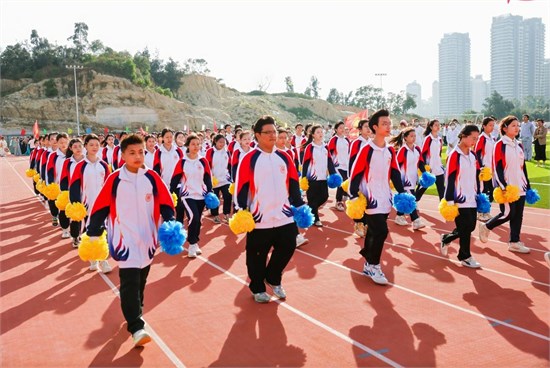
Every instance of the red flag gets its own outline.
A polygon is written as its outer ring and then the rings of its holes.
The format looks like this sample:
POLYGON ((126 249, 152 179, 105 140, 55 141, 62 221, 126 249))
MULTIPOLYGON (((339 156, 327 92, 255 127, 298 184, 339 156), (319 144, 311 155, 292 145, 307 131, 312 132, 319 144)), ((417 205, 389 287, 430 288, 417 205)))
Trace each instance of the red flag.
POLYGON ((106 136, 109 132, 109 128, 105 127, 104 129, 104 133, 106 136))
POLYGON ((24 130, 23 128, 20 133, 21 136, 25 136, 26 132, 25 128, 24 130))
POLYGON ((357 137, 359 133, 357 129, 357 125, 360 120, 368 119, 368 109, 359 112, 355 114, 349 116, 345 118, 344 122, 345 126, 349 129, 349 137, 353 139, 357 137))
POLYGON ((213 122, 213 132, 217 132, 217 126, 215 120, 213 122))
POLYGON ((38 121, 36 119, 35 122, 33 126, 33 135, 36 140, 37 138, 38 140, 40 133, 38 125, 38 121))

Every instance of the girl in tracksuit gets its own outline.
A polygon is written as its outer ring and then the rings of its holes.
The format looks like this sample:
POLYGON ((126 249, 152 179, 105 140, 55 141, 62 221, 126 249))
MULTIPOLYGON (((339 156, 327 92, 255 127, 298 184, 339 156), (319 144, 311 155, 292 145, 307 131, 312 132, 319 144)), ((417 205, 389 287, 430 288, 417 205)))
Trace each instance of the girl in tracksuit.
POLYGON ((458 205, 459 214, 455 219, 455 229, 450 233, 445 234, 441 236, 441 240, 440 251, 443 256, 447 256, 448 244, 455 239, 459 239, 460 248, 459 249, 458 258, 462 265, 471 268, 478 268, 481 266, 472 256, 470 252, 471 234, 475 229, 476 225, 477 211, 477 206, 476 197, 479 192, 480 187, 479 176, 479 170, 476 157, 472 150, 478 137, 479 129, 474 125, 466 125, 462 129, 458 136, 459 142, 449 155, 447 161, 447 167, 445 185, 445 199, 449 205, 458 205))
POLYGON ((519 122, 515 116, 508 116, 501 120, 500 126, 501 138, 495 145, 493 155, 493 176, 494 184, 505 191, 507 185, 513 185, 519 188, 520 195, 519 199, 513 202, 499 205, 500 213, 488 220, 485 224, 481 224, 479 228, 479 237, 482 242, 488 242, 489 231, 509 221, 510 223, 510 234, 508 246, 509 251, 520 253, 529 253, 530 249, 523 244, 520 240, 521 229, 525 202, 526 191, 531 189, 526 167, 524 153, 522 144, 516 138, 520 129, 519 122))
POLYGON ((231 181, 233 182, 235 181, 238 165, 244 156, 245 154, 249 152, 251 148, 250 144, 251 140, 251 133, 248 131, 239 131, 236 142, 240 143, 236 149, 232 152, 230 164, 231 168, 231 181))
POLYGON ((336 169, 329 152, 323 143, 324 131, 320 125, 316 125, 312 127, 304 152, 303 162, 301 175, 308 180, 309 187, 306 193, 308 205, 310 206, 315 218, 315 226, 322 227, 323 225, 319 218, 319 208, 327 201, 329 196, 328 191, 327 178, 329 174, 336 174, 336 169))
MULTIPOLYGON (((59 133, 56 137, 56 143, 57 149, 48 156, 46 182, 47 185, 53 183, 60 184, 62 173, 63 164, 66 157, 67 150, 68 148, 69 138, 67 133, 59 133)), ((55 200, 48 200, 51 215, 55 224, 59 220, 62 230, 62 238, 65 239, 70 237, 69 230, 69 219, 63 214, 61 217, 59 210, 55 204, 55 200)))
POLYGON ((153 163, 153 170, 157 172, 162 178, 165 184, 169 187, 176 163, 184 157, 184 152, 173 143, 173 130, 168 128, 164 128, 161 133, 162 141, 163 142, 155 152, 153 163))
POLYGON ((113 134, 107 134, 103 142, 104 146, 101 150, 101 159, 110 165, 113 170, 115 169, 113 164, 114 158, 114 151, 116 146, 114 145, 115 138, 113 134))
MULTIPOLYGON (((438 195, 440 200, 443 198, 445 189, 444 184, 444 169, 441 157, 443 144, 442 140, 438 135, 440 128, 440 122, 437 120, 433 120, 428 123, 424 132, 424 139, 421 151, 422 159, 425 165, 429 165, 431 173, 436 177, 436 184, 438 195)), ((416 199, 419 201, 427 189, 418 185, 416 191, 416 199)))
MULTIPOLYGON (((348 173, 351 173, 351 170, 354 163, 360 150, 364 145, 369 143, 371 138, 372 133, 369 127, 368 120, 364 119, 359 121, 358 124, 359 135, 356 139, 351 142, 349 155, 348 168, 348 173)), ((362 216, 364 217, 360 219, 354 219, 354 230, 356 234, 360 237, 365 237, 366 231, 366 216, 362 216)))
MULTIPOLYGON (((43 145, 44 137, 39 137, 38 142, 38 143, 35 148, 31 153, 29 159, 29 168, 35 170, 39 175, 39 169, 38 158, 41 154, 43 149, 43 145)), ((33 179, 33 187, 35 195, 41 200, 40 194, 36 188, 36 183, 33 179)))
MULTIPOLYGON (((202 254, 198 244, 201 227, 201 219, 205 204, 204 196, 212 190, 211 174, 210 167, 207 160, 199 155, 200 149, 200 139, 194 133, 187 137, 185 144, 187 151, 186 157, 182 159, 176 164, 171 182, 170 189, 172 193, 177 193, 183 205, 186 214, 188 218, 188 239, 189 243, 188 258, 196 258, 196 256, 202 254)), ((183 217, 175 219, 183 223, 183 217)))
MULTIPOLYGON (((345 127, 344 122, 340 121, 335 125, 334 129, 335 133, 328 143, 327 148, 331 157, 335 167, 345 181, 348 177, 348 166, 350 146, 350 140, 344 135, 345 131, 345 127)), ((343 211, 345 210, 343 201, 344 191, 341 186, 336 189, 336 210, 343 211)))
POLYGON ((217 134, 213 140, 213 146, 206 153, 206 158, 211 168, 213 178, 213 181, 218 181, 213 184, 213 190, 215 195, 218 196, 222 193, 223 201, 223 215, 220 219, 219 213, 219 209, 215 208, 211 210, 211 214, 214 218, 214 223, 228 222, 228 217, 231 212, 232 200, 229 190, 231 174, 230 161, 229 153, 226 148, 226 138, 221 134, 217 134))
MULTIPOLYGON (((474 150, 478 163, 479 169, 487 168, 492 171, 493 152, 495 144, 492 134, 495 127, 495 117, 485 117, 482 122, 481 133, 478 139, 474 150)), ((490 179, 481 183, 482 187, 482 193, 486 194, 491 202, 493 201, 493 180, 490 179)), ((478 219, 486 221, 491 218, 490 213, 478 214, 478 219)))

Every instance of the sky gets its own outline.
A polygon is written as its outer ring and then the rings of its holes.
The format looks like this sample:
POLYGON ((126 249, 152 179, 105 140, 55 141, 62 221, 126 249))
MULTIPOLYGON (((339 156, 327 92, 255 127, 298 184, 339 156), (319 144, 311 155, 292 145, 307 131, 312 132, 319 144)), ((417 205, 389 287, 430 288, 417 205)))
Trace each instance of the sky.
POLYGON ((422 85, 422 99, 430 98, 432 82, 438 79, 438 44, 445 33, 469 33, 471 44, 471 76, 481 74, 486 81, 490 78, 490 32, 492 17, 507 14, 520 15, 525 18, 540 17, 546 26, 545 57, 550 59, 550 0, 452 0, 294 1, 234 1, 104 0, 86 1, 72 0, 60 1, 0 0, 0 45, 2 49, 17 42, 28 40, 33 29, 52 43, 68 45, 67 38, 73 34, 75 22, 84 22, 89 26, 88 37, 89 42, 97 39, 117 51, 125 50, 133 54, 146 48, 166 61, 170 57, 181 64, 189 58, 205 59, 213 77, 220 78, 228 86, 243 92, 254 90, 262 83, 270 93, 285 91, 285 76, 291 76, 296 92, 303 92, 314 75, 318 78, 321 98, 326 98, 331 87, 346 93, 368 84, 394 92, 404 90, 407 84, 415 80, 422 85), (381 79, 377 73, 386 73, 381 79))

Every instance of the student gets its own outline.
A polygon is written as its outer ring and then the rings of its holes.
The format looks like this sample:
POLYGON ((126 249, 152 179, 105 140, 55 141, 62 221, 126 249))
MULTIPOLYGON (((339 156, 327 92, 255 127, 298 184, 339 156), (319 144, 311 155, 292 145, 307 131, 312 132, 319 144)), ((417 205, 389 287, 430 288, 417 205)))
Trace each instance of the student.
POLYGON ((509 251, 526 254, 531 250, 521 242, 520 238, 526 191, 530 189, 530 185, 525 162, 524 149, 521 144, 516 138, 519 133, 520 128, 518 119, 514 116, 510 115, 502 119, 500 126, 501 139, 495 144, 493 156, 493 178, 496 185, 504 191, 508 185, 513 185, 519 188, 520 195, 519 199, 513 202, 499 205, 500 213, 479 226, 479 235, 480 241, 486 243, 491 230, 509 221, 510 223, 510 233, 508 247, 509 251))
POLYGON ((115 139, 114 135, 109 133, 105 138, 103 145, 103 147, 101 150, 101 159, 110 165, 114 169, 113 155, 115 147, 115 139))
MULTIPOLYGON (((444 168, 441 159, 441 155, 443 144, 442 140, 438 135, 440 128, 440 122, 437 120, 432 120, 427 125, 423 134, 425 138, 424 139, 421 152, 423 161, 425 165, 429 165, 431 173, 436 177, 436 185, 439 198, 441 200, 444 195, 444 168)), ((427 188, 417 185, 416 194, 417 201, 419 201, 422 197, 427 188)))
POLYGON ((165 221, 173 220, 174 210, 172 199, 167 187, 156 172, 144 166, 144 141, 139 135, 133 134, 122 140, 120 146, 125 164, 109 177, 99 193, 92 209, 86 233, 91 237, 100 237, 105 230, 105 223, 107 223, 108 238, 110 253, 119 264, 120 291, 121 309, 127 323, 127 329, 132 335, 135 346, 140 346, 152 340, 144 328, 145 323, 142 318, 144 292, 152 260, 158 245, 158 228, 161 218, 165 221))
MULTIPOLYGON (((185 145, 187 152, 184 158, 180 159, 176 164, 170 186, 170 192, 178 194, 188 219, 188 239, 189 243, 188 258, 195 258, 202 253, 198 244, 201 227, 201 219, 205 204, 204 196, 212 191, 212 176, 208 162, 205 157, 199 157, 200 147, 200 139, 194 134, 190 134, 186 140, 185 145)), ((183 213, 180 217, 175 219, 183 224, 183 213)))
POLYGON ((240 129, 235 129, 235 131, 233 139, 228 145, 227 143, 227 150, 229 153, 229 155, 231 158, 235 150, 238 150, 240 147, 240 143, 241 143, 239 138, 242 131, 242 129, 238 128, 240 129))
POLYGON ((302 124, 298 123, 295 127, 295 134, 293 134, 289 142, 295 151, 297 159, 300 161, 300 148, 302 145, 307 139, 305 135, 303 134, 304 128, 302 124))
POLYGON ((149 134, 145 136, 145 149, 144 153, 145 153, 144 163, 147 167, 152 169, 154 165, 154 159, 156 148, 155 149, 156 143, 156 139, 154 135, 149 134))
POLYGON ((472 151, 472 149, 476 143, 479 133, 479 129, 474 125, 465 125, 458 135, 459 143, 450 153, 447 160, 447 168, 445 180, 445 199, 449 205, 458 205, 459 215, 454 219, 456 227, 451 233, 443 234, 441 238, 440 251, 443 256, 447 256, 449 243, 455 239, 459 239, 460 248, 458 254, 458 259, 463 266, 471 268, 478 268, 482 266, 472 257, 470 250, 471 234, 476 228, 477 206, 476 197, 479 192, 480 185, 479 178, 479 171, 476 156, 472 151))
POLYGON ((250 131, 244 131, 240 130, 234 142, 239 142, 238 148, 231 154, 230 167, 231 165, 231 181, 234 182, 236 177, 238 166, 245 154, 249 152, 251 148, 250 144, 251 140, 251 135, 250 131))
MULTIPOLYGON (((67 133, 59 133, 56 137, 56 150, 48 156, 46 181, 46 185, 54 183, 59 185, 61 178, 63 165, 66 155, 69 141, 67 133)), ((69 220, 64 216, 60 219, 59 217, 59 210, 55 204, 55 200, 48 200, 48 202, 53 221, 54 226, 57 226, 57 222, 61 219, 62 239, 66 239, 70 237, 69 229, 69 220)))
MULTIPOLYGON (((351 142, 350 149, 348 164, 348 173, 351 173, 351 170, 354 163, 360 150, 364 145, 369 143, 371 138, 372 133, 369 127, 368 120, 364 119, 358 122, 359 136, 355 140, 351 142)), ((360 237, 365 237, 366 231, 366 218, 364 215, 362 219, 354 219, 354 230, 356 234, 360 237)))
POLYGON ((387 178, 390 178, 396 190, 400 193, 405 192, 397 164, 396 155, 394 148, 386 144, 386 138, 390 136, 391 126, 391 121, 388 110, 382 109, 374 113, 369 121, 369 127, 374 134, 374 138, 362 147, 353 165, 350 175, 349 192, 352 199, 356 199, 361 191, 367 200, 366 213, 366 222, 368 226, 363 248, 360 252, 366 261, 362 272, 378 284, 385 286, 388 282, 381 268, 380 261, 384 243, 388 233, 387 219, 392 207, 392 192, 387 178))
MULTIPOLYGON (((345 181, 348 177, 348 167, 350 144, 349 139, 344 135, 345 127, 344 122, 340 121, 334 126, 334 135, 329 141, 327 147, 335 167, 345 181)), ((335 208, 339 211, 344 211, 345 209, 343 201, 344 191, 341 187, 338 187, 336 191, 336 204, 335 208)))
POLYGON ((157 172, 162 178, 165 184, 169 187, 176 163, 183 157, 183 151, 173 144, 173 137, 174 133, 172 129, 168 128, 164 128, 161 133, 162 143, 156 151, 153 162, 153 170, 157 172))
POLYGON ((282 285, 282 273, 293 255, 296 247, 297 226, 293 219, 291 205, 297 207, 304 205, 299 188, 297 172, 292 161, 288 155, 275 148, 277 133, 274 119, 269 116, 262 116, 253 126, 254 135, 258 143, 257 147, 246 154, 239 166, 235 186, 235 200, 237 209, 247 209, 254 215, 255 223, 255 229, 246 234, 246 262, 248 274, 250 281, 249 287, 256 302, 261 303, 269 303, 270 297, 266 292, 266 284, 271 287, 275 296, 282 299, 286 298, 286 293, 282 285), (268 253, 273 249, 268 262, 268 253))
MULTIPOLYGON (((492 134, 495 124, 495 118, 491 116, 492 117, 485 117, 482 121, 481 133, 478 139, 474 150, 478 163, 480 169, 486 168, 492 171, 492 167, 493 153, 495 142, 493 139, 492 134)), ((493 180, 489 179, 484 181, 481 183, 482 187, 481 191, 489 197, 491 203, 493 200, 493 180)), ((489 220, 492 216, 488 213, 483 214, 478 212, 478 220, 485 221, 489 220)))
POLYGON ((185 144, 186 140, 185 133, 182 131, 177 131, 174 136, 174 142, 177 148, 178 148, 183 152, 185 153, 186 149, 185 144))
POLYGON ((213 185, 214 195, 219 196, 221 191, 223 198, 223 214, 220 219, 219 212, 219 208, 215 208, 211 210, 211 215, 214 216, 214 222, 219 225, 221 222, 228 223, 228 217, 231 211, 232 201, 231 195, 229 192, 230 180, 231 176, 230 171, 230 157, 226 147, 226 139, 223 135, 219 134, 214 137, 213 146, 206 152, 206 158, 211 168, 213 178, 215 178, 213 185))

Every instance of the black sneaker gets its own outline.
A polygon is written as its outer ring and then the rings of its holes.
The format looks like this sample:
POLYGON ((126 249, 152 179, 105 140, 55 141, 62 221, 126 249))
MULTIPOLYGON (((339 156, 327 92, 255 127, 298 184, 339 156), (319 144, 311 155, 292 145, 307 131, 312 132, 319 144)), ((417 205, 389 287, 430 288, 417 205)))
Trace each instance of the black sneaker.
POLYGON ((58 219, 57 217, 53 217, 52 220, 52 226, 57 227, 59 224, 58 219))

